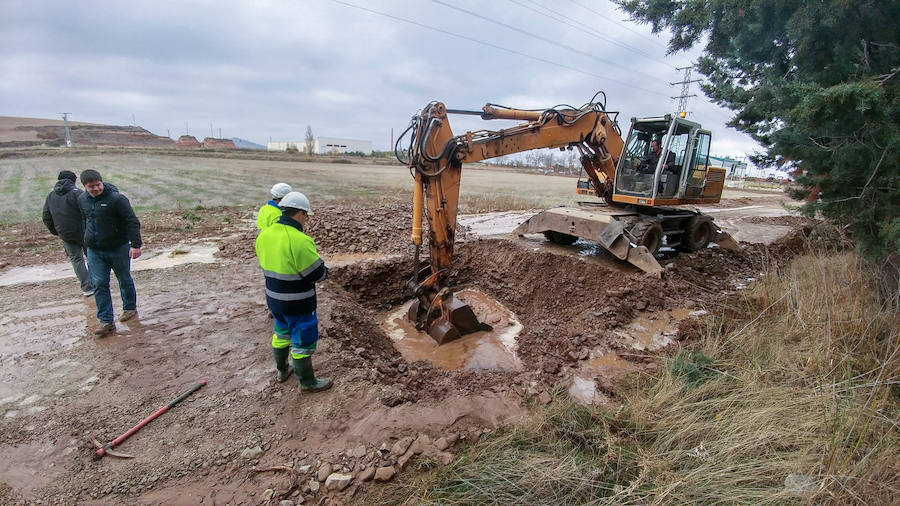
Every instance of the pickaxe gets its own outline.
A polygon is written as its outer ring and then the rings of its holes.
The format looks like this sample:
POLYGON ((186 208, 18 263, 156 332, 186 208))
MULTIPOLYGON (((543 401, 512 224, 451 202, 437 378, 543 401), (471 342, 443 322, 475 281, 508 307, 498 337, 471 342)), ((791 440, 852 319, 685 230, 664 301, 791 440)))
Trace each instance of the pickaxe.
POLYGON ((112 441, 106 445, 102 445, 97 439, 92 437, 91 440, 96 448, 95 454, 100 458, 107 455, 123 458, 134 458, 133 455, 119 453, 112 450, 112 448, 120 444, 126 439, 135 433, 151 421, 174 406, 199 389, 207 383, 205 380, 196 385, 173 400, 112 441))

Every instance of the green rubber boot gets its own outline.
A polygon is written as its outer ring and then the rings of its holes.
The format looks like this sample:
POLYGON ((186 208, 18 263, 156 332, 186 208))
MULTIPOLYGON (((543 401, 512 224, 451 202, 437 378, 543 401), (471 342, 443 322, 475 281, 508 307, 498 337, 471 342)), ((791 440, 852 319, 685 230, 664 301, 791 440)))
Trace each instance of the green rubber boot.
POLYGON ((310 356, 299 359, 293 359, 294 374, 299 379, 301 390, 307 392, 316 392, 329 389, 332 385, 331 379, 323 378, 316 378, 314 372, 310 356))
POLYGON ((280 383, 284 382, 290 377, 293 372, 289 364, 290 351, 290 347, 284 348, 273 348, 273 352, 275 360, 277 372, 277 381, 280 383))

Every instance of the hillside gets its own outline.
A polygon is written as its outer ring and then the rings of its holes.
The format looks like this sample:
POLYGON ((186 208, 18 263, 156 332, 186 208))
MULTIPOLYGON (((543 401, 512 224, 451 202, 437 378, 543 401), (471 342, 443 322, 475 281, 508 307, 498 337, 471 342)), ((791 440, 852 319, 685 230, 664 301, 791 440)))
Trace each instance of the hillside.
MULTIPOLYGON (((150 147, 173 147, 174 141, 170 138, 156 135, 140 127, 106 125, 69 121, 72 143, 77 146, 127 146, 150 147)), ((0 148, 30 147, 43 145, 58 146, 65 144, 65 128, 62 120, 0 116, 0 148)))

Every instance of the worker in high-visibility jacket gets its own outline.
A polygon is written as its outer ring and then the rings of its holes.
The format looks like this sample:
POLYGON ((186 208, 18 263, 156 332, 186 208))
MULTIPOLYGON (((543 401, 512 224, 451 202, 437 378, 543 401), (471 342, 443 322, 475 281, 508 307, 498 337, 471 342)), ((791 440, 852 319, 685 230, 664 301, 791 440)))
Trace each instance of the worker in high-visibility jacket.
POLYGON ((258 232, 277 222, 282 213, 279 204, 282 198, 292 191, 292 187, 286 183, 277 183, 269 190, 273 199, 268 200, 266 204, 261 207, 257 215, 257 226, 258 232))
POLYGON ((332 382, 327 378, 316 378, 312 365, 311 355, 315 352, 318 338, 318 327, 315 283, 326 279, 328 270, 317 252, 314 240, 304 232, 304 227, 312 213, 308 198, 300 192, 289 192, 279 202, 282 214, 278 221, 260 232, 255 243, 256 253, 265 278, 267 306, 274 318, 274 331, 272 343, 279 383, 286 381, 292 373, 287 358, 292 358, 293 372, 300 382, 301 390, 314 392, 331 388, 332 382))

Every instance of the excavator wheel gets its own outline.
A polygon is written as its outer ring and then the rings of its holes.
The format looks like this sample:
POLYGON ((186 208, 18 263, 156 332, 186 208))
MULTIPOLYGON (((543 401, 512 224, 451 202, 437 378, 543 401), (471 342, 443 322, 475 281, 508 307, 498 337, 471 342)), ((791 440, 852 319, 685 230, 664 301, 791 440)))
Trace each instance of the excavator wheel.
POLYGON ((636 237, 638 246, 645 246, 651 255, 655 256, 662 245, 663 237, 663 227, 658 223, 640 225, 632 230, 632 234, 636 237))
POLYGON ((682 241, 682 248, 689 251, 697 251, 707 247, 713 236, 713 229, 712 220, 707 216, 698 215, 688 219, 685 226, 685 230, 682 241))
POLYGON ((565 245, 571 245, 577 241, 578 237, 573 235, 558 232, 551 230, 549 230, 544 232, 546 239, 556 244, 565 245))

